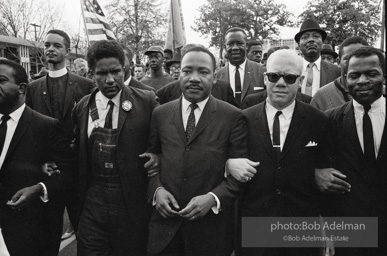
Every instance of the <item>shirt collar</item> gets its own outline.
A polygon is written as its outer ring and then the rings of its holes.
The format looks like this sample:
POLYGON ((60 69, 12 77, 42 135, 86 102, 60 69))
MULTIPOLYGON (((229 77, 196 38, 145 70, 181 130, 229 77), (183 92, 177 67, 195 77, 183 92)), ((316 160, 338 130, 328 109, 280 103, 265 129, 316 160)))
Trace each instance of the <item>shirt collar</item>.
POLYGON ((108 98, 101 93, 100 91, 98 92, 97 93, 95 97, 96 101, 101 101, 102 105, 107 107, 108 109, 108 104, 109 100, 111 100, 117 108, 120 104, 120 99, 122 91, 122 88, 117 95, 114 98, 110 99, 108 98))
POLYGON ((124 80, 124 85, 129 86, 129 84, 131 80, 132 76, 128 76, 130 77, 125 81, 124 80))
MULTIPOLYGON (((385 105, 385 99, 382 95, 380 98, 375 101, 371 104, 371 110, 370 108, 369 112, 373 112, 375 111, 381 107, 385 105)), ((354 99, 353 100, 353 105, 355 109, 356 110, 362 113, 364 113, 364 109, 363 105, 359 103, 354 99)))
MULTIPOLYGON (((183 112, 185 112, 189 110, 190 112, 190 106, 191 102, 190 102, 184 98, 184 96, 183 94, 182 101, 182 108, 183 112)), ((200 102, 195 103, 198 105, 198 109, 201 111, 203 111, 204 108, 209 99, 209 97, 206 98, 206 99, 200 102)))
MULTIPOLYGON (((295 107, 295 99, 290 105, 280 111, 282 111, 282 114, 286 120, 290 120, 293 114, 295 107)), ((274 120, 275 114, 280 110, 278 110, 274 107, 268 102, 268 99, 266 99, 266 106, 267 116, 268 120, 274 120)))
MULTIPOLYGON (((24 104, 23 103, 20 107, 11 113, 9 115, 12 120, 16 122, 20 122, 19 121, 24 110, 26 105, 24 104)), ((0 119, 2 118, 3 114, 0 114, 0 119)))
MULTIPOLYGON (((321 56, 314 62, 316 67, 318 71, 320 71, 321 65, 321 56)), ((306 61, 304 57, 303 60, 303 69, 305 72, 309 63, 307 60, 306 61)))
MULTIPOLYGON (((239 65, 239 69, 244 70, 245 70, 246 62, 247 62, 246 59, 247 59, 246 57, 243 63, 239 65)), ((236 67, 237 66, 232 65, 229 61, 229 65, 233 68, 231 70, 235 71, 236 67)))
POLYGON ((49 77, 54 78, 60 77, 63 76, 68 73, 67 68, 65 67, 59 70, 49 70, 49 77))

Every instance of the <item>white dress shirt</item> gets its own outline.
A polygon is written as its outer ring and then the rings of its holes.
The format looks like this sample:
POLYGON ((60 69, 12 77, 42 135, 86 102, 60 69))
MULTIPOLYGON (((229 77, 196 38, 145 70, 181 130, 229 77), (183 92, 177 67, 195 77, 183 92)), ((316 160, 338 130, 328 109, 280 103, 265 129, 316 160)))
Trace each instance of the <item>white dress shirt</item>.
MULTIPOLYGON (((10 118, 7 122, 7 130, 3 148, 1 152, 0 161, 0 171, 1 169, 3 164, 11 142, 19 121, 24 111, 26 105, 24 104, 17 109, 11 113, 9 114, 10 118)), ((48 194, 47 189, 44 183, 41 182, 37 184, 40 184, 43 188, 43 195, 41 196, 40 197, 43 202, 48 202, 48 194)), ((1 119, 3 115, 3 114, 0 113, 0 121, 1 119)), ((2 120, 0 123, 1 124, 2 120)))
MULTIPOLYGON (((89 138, 94 127, 104 127, 105 123, 106 116, 109 110, 110 106, 108 103, 110 99, 106 97, 99 91, 100 92, 97 92, 95 96, 96 106, 98 111, 99 119, 93 122, 91 117, 89 114, 88 125, 88 136, 89 138)), ((113 98, 111 100, 114 104, 114 106, 112 116, 112 128, 115 129, 118 127, 118 119, 119 113, 120 101, 122 90, 120 90, 120 92, 113 98)))
MULTIPOLYGON (((371 120, 374 140, 375 156, 377 158, 379 151, 380 146, 384 128, 385 124, 386 114, 386 102, 385 97, 381 96, 380 98, 371 104, 371 108, 368 113, 371 120)), ((363 123, 364 107, 353 99, 353 104, 355 112, 355 119, 357 132, 360 144, 364 153, 363 129, 363 123)))
MULTIPOLYGON (((235 78, 236 66, 232 65, 229 61, 229 81, 235 97, 235 78)), ((241 91, 243 91, 244 76, 245 72, 246 64, 246 58, 245 61, 241 64, 239 66, 239 71, 241 83, 241 91)))
POLYGON ((61 77, 68 73, 68 71, 66 67, 63 68, 59 70, 49 70, 49 77, 54 78, 61 77))
POLYGON ((281 151, 282 151, 286 138, 290 125, 295 106, 295 101, 285 108, 281 110, 278 110, 271 105, 267 98, 266 103, 266 107, 265 107, 268 125, 271 141, 273 141, 273 124, 275 116, 277 112, 278 111, 282 111, 282 114, 277 118, 279 118, 280 128, 280 145, 281 151))
MULTIPOLYGON (((1 152, 0 161, 0 171, 3 164, 12 139, 22 114, 24 111, 26 105, 24 104, 10 114, 9 113, 10 118, 7 122, 7 130, 3 148, 1 152)), ((0 124, 2 123, 1 119, 3 115, 3 114, 0 113, 0 124)))
MULTIPOLYGON (((315 94, 320 87, 320 81, 321 63, 321 56, 314 62, 315 64, 313 67, 313 76, 312 93, 311 97, 312 96, 315 94)), ((304 59, 303 60, 303 74, 302 74, 304 77, 301 87, 301 92, 305 94, 305 89, 307 81, 308 66, 309 62, 304 59)))
MULTIPOLYGON (((183 95, 182 100, 182 116, 184 128, 185 131, 187 126, 188 120, 191 110, 190 106, 191 102, 187 101, 183 95)), ((198 106, 194 111, 195 119, 195 126, 196 126, 207 103, 209 99, 209 97, 204 100, 195 104, 199 105, 198 106)))
POLYGON ((130 77, 125 81, 124 80, 124 85, 129 86, 129 84, 132 78, 132 76, 128 76, 130 77))

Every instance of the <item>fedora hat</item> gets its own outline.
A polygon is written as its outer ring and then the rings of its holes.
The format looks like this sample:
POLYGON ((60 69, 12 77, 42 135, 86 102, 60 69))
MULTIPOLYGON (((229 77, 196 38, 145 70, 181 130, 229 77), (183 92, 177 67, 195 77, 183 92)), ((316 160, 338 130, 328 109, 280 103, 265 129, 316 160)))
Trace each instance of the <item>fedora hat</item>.
POLYGON ((322 41, 326 40, 327 34, 324 30, 322 30, 316 20, 312 19, 306 19, 302 24, 300 30, 295 36, 294 38, 297 43, 299 43, 300 38, 302 34, 308 31, 316 31, 320 33, 322 37, 322 41))
POLYGON ((173 56, 174 57, 170 60, 166 62, 166 66, 169 68, 173 63, 180 63, 181 61, 181 54, 180 52, 176 52, 173 56))
POLYGON ((162 47, 160 46, 150 46, 144 54, 144 55, 148 55, 152 53, 160 53, 163 57, 164 55, 164 51, 162 47))
POLYGON ((338 56, 339 55, 335 52, 330 44, 323 44, 322 47, 321 54, 326 54, 331 55, 335 60, 338 56))

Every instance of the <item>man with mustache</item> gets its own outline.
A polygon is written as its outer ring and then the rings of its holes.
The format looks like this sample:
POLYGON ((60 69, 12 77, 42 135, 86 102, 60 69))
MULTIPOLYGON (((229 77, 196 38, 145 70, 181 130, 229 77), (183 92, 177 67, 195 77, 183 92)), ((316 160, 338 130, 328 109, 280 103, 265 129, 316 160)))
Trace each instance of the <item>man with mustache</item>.
POLYGON ((163 50, 161 46, 152 46, 148 48, 148 49, 145 53, 145 54, 148 58, 149 65, 150 69, 150 76, 146 76, 142 78, 141 82, 144 84, 154 88, 156 91, 158 90, 167 84, 174 81, 174 80, 168 73, 164 72, 163 68, 164 58, 164 54, 163 50))
POLYGON ((263 74, 260 70, 262 65, 246 58, 247 38, 246 32, 241 28, 235 27, 228 30, 225 37, 225 48, 227 52, 227 57, 229 61, 227 65, 219 70, 216 74, 216 79, 225 81, 230 83, 231 87, 233 90, 238 106, 241 106, 247 95, 263 90, 264 88, 261 82, 263 74))
POLYGON ((299 32, 295 35, 294 39, 298 44, 303 56, 303 74, 305 78, 301 86, 301 92, 310 96, 313 96, 319 88, 332 81, 340 76, 340 69, 335 65, 326 61, 321 61, 321 55, 322 45, 327 36, 326 32, 320 28, 319 24, 313 19, 307 19, 302 24, 299 32))
POLYGON ((149 198, 155 206, 149 226, 148 255, 177 255, 181 256, 196 255, 206 255, 219 256, 230 255, 233 249, 234 227, 234 202, 239 189, 239 184, 232 176, 224 177, 226 159, 247 156, 247 128, 243 115, 239 109, 215 98, 211 94, 211 88, 214 82, 215 58, 205 47, 194 47, 189 49, 183 54, 181 62, 180 87, 183 94, 179 99, 166 103, 153 111, 151 126, 150 145, 148 152, 158 154, 160 158, 160 174, 150 179, 149 192, 149 198))
MULTIPOLYGON (((47 32, 44 42, 44 53, 48 66, 49 71, 48 74, 32 82, 28 87, 26 103, 33 109, 42 114, 58 119, 68 139, 72 141, 74 138, 73 128, 71 118, 71 110, 84 96, 90 93, 95 88, 91 80, 77 75, 68 71, 66 67, 66 59, 70 52, 70 39, 66 32, 55 29, 47 32)), ((52 227, 52 239, 56 241, 52 243, 53 247, 53 254, 59 250, 60 240, 62 229, 64 206, 66 205, 70 220, 76 231, 76 222, 77 224, 75 209, 76 193, 75 189, 69 189, 67 194, 63 199, 50 202, 50 206, 55 210, 56 214, 52 214, 52 219, 47 221, 52 227)))

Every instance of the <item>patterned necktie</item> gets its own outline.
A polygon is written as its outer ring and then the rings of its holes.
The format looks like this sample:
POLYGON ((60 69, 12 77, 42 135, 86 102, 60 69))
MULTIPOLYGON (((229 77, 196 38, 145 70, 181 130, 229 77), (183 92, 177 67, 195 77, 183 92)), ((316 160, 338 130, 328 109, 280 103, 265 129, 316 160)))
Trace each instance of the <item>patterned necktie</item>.
POLYGON ((316 64, 314 63, 309 63, 307 67, 307 80, 305 90, 305 94, 312 96, 312 92, 313 78, 313 66, 316 64))
POLYGON ((113 114, 114 104, 111 100, 109 100, 108 105, 110 105, 110 107, 105 119, 105 121, 104 128, 111 129, 112 129, 112 118, 113 114))
POLYGON ((239 70, 239 65, 236 66, 235 77, 235 97, 238 104, 239 106, 241 103, 241 96, 242 92, 241 85, 241 80, 239 70))
POLYGON ((368 113, 371 107, 370 105, 364 105, 363 126, 363 135, 364 149, 364 153, 365 157, 368 162, 369 163, 373 163, 375 160, 375 152, 374 143, 373 130, 371 120, 368 113))
POLYGON ((0 150, 1 148, 0 154, 0 156, 3 149, 4 144, 7 131, 7 122, 10 118, 10 116, 8 115, 3 115, 1 119, 2 121, 0 125, 0 150))
POLYGON ((280 126, 279 117, 282 113, 282 111, 277 111, 275 115, 275 116, 273 124, 273 146, 277 154, 277 156, 279 156, 281 152, 280 141, 280 126))
POLYGON ((199 106, 195 103, 190 104, 190 106, 191 109, 190 114, 188 118, 185 134, 186 134, 187 141, 189 141, 195 129, 196 122, 194 112, 194 110, 199 106))

